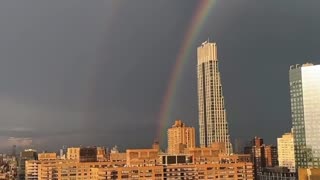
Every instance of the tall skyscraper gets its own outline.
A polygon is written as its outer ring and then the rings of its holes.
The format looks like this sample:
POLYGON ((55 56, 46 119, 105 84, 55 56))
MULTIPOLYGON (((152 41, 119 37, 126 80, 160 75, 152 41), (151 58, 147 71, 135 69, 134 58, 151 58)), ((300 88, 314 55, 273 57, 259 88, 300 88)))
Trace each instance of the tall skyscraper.
POLYGON ((180 120, 176 120, 174 124, 171 129, 170 127, 168 130, 168 153, 171 154, 177 154, 184 153, 184 150, 187 148, 194 148, 195 146, 195 129, 192 127, 188 127, 180 120))
POLYGON ((224 142, 228 153, 232 153, 232 149, 228 129, 228 124, 226 118, 226 112, 220 74, 218 65, 217 52, 217 47, 216 43, 212 43, 205 41, 202 45, 198 47, 197 52, 197 68, 198 90, 198 98, 200 138, 200 145, 203 147, 208 147, 214 142, 224 142))
POLYGON ((287 167, 290 171, 291 172, 296 172, 295 166, 295 162, 294 147, 293 134, 291 133, 286 133, 281 136, 283 137, 277 138, 278 154, 278 158, 279 166, 282 167, 287 167))
POLYGON ((291 104, 292 122, 294 138, 294 144, 295 156, 296 164, 297 168, 305 168, 320 167, 320 65, 315 65, 309 63, 301 65, 294 65, 290 67, 289 74, 290 88, 291 104))

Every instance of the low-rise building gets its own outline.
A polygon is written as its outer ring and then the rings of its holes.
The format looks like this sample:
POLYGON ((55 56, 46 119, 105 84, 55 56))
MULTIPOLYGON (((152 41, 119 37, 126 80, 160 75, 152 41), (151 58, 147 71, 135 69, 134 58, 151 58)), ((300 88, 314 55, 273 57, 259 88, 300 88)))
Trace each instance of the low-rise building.
POLYGON ((141 166, 155 165, 159 163, 159 157, 158 150, 156 149, 130 149, 126 150, 126 165, 131 166, 138 166, 143 165, 141 166))
MULTIPOLYGON (((89 179, 91 172, 91 168, 97 168, 114 167, 120 164, 114 164, 110 162, 79 162, 75 160, 63 160, 59 159, 53 160, 49 160, 34 160, 26 161, 26 180, 35 180, 39 179, 52 180, 69 180, 73 179, 76 180, 89 179)), ((124 167, 124 164, 120 165, 124 167)))
POLYGON ((95 180, 112 179, 116 179, 123 180, 121 179, 140 180, 148 179, 151 180, 160 180, 164 179, 163 172, 163 167, 161 166, 142 166, 138 167, 121 167, 101 168, 92 168, 91 171, 92 173, 90 179, 95 180))
POLYGON ((101 162, 102 161, 107 161, 108 160, 107 151, 105 147, 97 147, 97 161, 101 162))
POLYGON ((133 180, 148 179, 152 180, 155 179, 196 179, 201 180, 208 179, 241 180, 253 180, 253 174, 252 163, 231 163, 221 164, 217 163, 215 164, 185 164, 163 165, 148 166, 130 167, 106 168, 93 168, 92 173, 91 179, 129 179, 133 180))
POLYGON ((289 172, 291 171, 286 167, 267 167, 269 168, 264 168, 258 175, 258 180, 297 180, 297 174, 293 172, 289 172))

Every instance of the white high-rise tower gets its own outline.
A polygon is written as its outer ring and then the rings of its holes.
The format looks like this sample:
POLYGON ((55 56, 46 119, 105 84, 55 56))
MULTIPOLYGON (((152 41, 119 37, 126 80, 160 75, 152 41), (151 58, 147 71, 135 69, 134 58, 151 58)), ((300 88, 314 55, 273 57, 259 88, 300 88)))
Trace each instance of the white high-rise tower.
POLYGON ((211 146, 212 143, 217 142, 224 142, 228 153, 232 153, 232 147, 230 142, 230 138, 228 130, 228 124, 226 118, 226 113, 221 81, 220 74, 218 66, 217 51, 217 47, 216 43, 212 43, 205 41, 202 45, 197 48, 197 68, 198 90, 198 104, 199 112, 200 144, 202 147, 206 147, 211 146))

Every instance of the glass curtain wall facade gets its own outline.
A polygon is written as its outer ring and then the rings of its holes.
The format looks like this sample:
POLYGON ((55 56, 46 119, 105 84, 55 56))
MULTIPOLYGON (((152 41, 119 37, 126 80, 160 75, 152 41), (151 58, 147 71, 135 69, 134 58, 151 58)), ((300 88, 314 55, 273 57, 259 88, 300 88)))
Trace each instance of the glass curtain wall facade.
POLYGON ((224 142, 226 147, 227 153, 231 153, 232 151, 228 129, 228 124, 226 118, 226 112, 223 94, 222 91, 222 87, 219 69, 218 66, 217 52, 217 48, 216 43, 211 43, 207 41, 197 48, 197 57, 198 61, 197 66, 198 92, 199 123, 200 141, 200 145, 203 147, 209 147, 212 143, 217 142, 224 142))
POLYGON ((314 65, 307 63, 309 64, 297 65, 290 66, 289 75, 290 87, 291 105, 292 121, 294 140, 295 157, 296 167, 299 168, 305 168, 320 167, 320 65, 314 65))

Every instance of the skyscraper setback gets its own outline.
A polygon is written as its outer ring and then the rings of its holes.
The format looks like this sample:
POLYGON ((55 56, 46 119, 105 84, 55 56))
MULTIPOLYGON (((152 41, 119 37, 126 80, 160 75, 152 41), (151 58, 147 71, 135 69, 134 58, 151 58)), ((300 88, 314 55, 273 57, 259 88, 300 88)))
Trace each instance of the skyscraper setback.
POLYGON ((228 124, 226 118, 226 112, 223 94, 220 74, 218 64, 217 51, 217 47, 216 43, 210 43, 209 41, 205 41, 202 45, 198 47, 197 52, 197 68, 198 90, 198 98, 200 138, 200 146, 205 147, 211 146, 210 145, 215 142, 224 142, 228 153, 231 153, 232 151, 228 129, 228 124))
POLYGON ((296 166, 299 168, 320 168, 320 123, 319 125, 320 119, 320 65, 315 65, 308 63, 301 65, 295 65, 291 66, 289 72, 290 88, 291 104, 292 122, 293 130, 294 146, 296 166))

